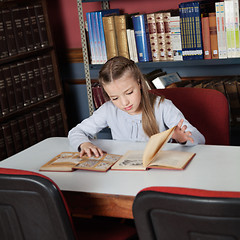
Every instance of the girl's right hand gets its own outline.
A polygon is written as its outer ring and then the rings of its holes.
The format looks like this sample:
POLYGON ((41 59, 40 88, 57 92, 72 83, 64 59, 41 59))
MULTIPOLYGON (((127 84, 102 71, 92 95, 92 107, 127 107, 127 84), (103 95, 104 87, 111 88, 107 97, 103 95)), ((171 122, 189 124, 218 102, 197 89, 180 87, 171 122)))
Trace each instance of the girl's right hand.
POLYGON ((96 158, 97 157, 103 156, 103 151, 101 149, 94 145, 90 142, 84 142, 86 143, 82 143, 80 146, 81 151, 80 152, 80 157, 81 157, 86 154, 88 157, 92 157, 93 154, 96 158))

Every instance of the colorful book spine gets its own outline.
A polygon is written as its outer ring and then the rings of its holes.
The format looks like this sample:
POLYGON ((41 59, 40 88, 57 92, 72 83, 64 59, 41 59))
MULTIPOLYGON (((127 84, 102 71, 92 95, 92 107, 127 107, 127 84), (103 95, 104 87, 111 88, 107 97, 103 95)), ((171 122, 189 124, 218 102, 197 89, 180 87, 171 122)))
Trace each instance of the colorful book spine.
POLYGON ((138 54, 138 58, 139 62, 147 62, 152 61, 152 57, 150 44, 149 33, 146 16, 147 15, 144 14, 140 15, 135 15, 132 17, 134 30, 135 35, 136 43, 138 54))
POLYGON ((90 12, 90 15, 92 27, 93 39, 94 47, 96 55, 95 54, 96 60, 96 64, 102 64, 102 60, 101 62, 102 56, 101 49, 100 38, 98 30, 98 26, 97 25, 95 12, 90 12))
POLYGON ((225 11, 226 29, 227 50, 227 54, 228 58, 232 58, 236 57, 236 40, 234 28, 234 5, 233 1, 227 1, 225 0, 224 3, 225 11))
POLYGON ((215 5, 216 16, 217 34, 218 43, 219 59, 222 59, 227 58, 226 40, 225 22, 224 7, 224 2, 216 2, 215 5))
POLYGON ((171 16, 170 21, 171 40, 172 44, 173 52, 173 60, 175 61, 179 61, 183 60, 182 57, 182 47, 181 38, 180 21, 180 16, 171 16))
POLYGON ((212 59, 211 50, 211 45, 210 34, 209 21, 209 17, 207 16, 203 17, 202 17, 201 21, 202 25, 202 35, 203 45, 204 55, 204 59, 212 59))
POLYGON ((154 13, 151 13, 147 14, 147 19, 149 31, 150 43, 151 47, 152 57, 153 61, 160 61, 160 53, 158 41, 157 30, 157 26, 155 18, 155 14, 154 13))
POLYGON ((119 15, 119 9, 107 9, 105 10, 97 11, 98 23, 99 30, 100 36, 101 47, 103 59, 103 63, 105 63, 107 60, 107 51, 105 38, 104 31, 103 20, 102 18, 106 16, 115 15, 119 15))
POLYGON ((183 52, 183 60, 188 60, 203 59, 203 51, 202 34, 201 19, 200 2, 196 1, 193 2, 188 2, 182 3, 179 5, 179 9, 181 21, 180 23, 181 29, 182 44, 183 52))
POLYGON ((165 44, 167 60, 170 61, 174 60, 173 59, 173 51, 172 47, 171 34, 170 23, 171 13, 169 12, 165 12, 164 14, 163 12, 163 17, 165 32, 165 44))
POLYGON ((93 29, 91 19, 90 12, 88 12, 87 14, 86 12, 87 26, 88 30, 87 28, 89 39, 90 48, 91 56, 91 62, 92 64, 96 64, 97 63, 96 60, 96 56, 94 44, 93 35, 93 29))
POLYGON ((218 59, 219 57, 218 48, 217 33, 216 18, 216 14, 214 11, 213 13, 209 13, 209 25, 210 33, 211 49, 211 53, 212 59, 218 59))
POLYGON ((119 56, 122 56, 129 59, 128 43, 127 39, 126 24, 126 16, 124 15, 117 15, 119 16, 114 16, 114 20, 116 32, 117 43, 118 47, 118 52, 119 56))

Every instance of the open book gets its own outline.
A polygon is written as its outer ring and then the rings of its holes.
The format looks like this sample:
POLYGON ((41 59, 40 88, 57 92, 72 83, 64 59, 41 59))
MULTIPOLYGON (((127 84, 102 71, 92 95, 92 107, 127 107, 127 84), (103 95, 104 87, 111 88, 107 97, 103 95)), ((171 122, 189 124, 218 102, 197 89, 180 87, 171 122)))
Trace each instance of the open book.
POLYGON ((58 155, 45 164, 40 168, 40 171, 57 171, 61 172, 68 171, 72 171, 76 169, 79 169, 95 171, 106 172, 114 163, 120 159, 121 155, 109 154, 105 154, 101 157, 89 157, 85 156, 81 157, 79 156, 79 152, 63 152, 58 155))
POLYGON ((138 150, 126 152, 110 169, 117 170, 145 170, 149 168, 172 169, 177 169, 179 170, 184 169, 191 160, 195 155, 195 153, 178 151, 168 151, 162 150, 163 146, 168 142, 172 135, 175 127, 167 130, 163 132, 151 136, 143 152, 138 150))

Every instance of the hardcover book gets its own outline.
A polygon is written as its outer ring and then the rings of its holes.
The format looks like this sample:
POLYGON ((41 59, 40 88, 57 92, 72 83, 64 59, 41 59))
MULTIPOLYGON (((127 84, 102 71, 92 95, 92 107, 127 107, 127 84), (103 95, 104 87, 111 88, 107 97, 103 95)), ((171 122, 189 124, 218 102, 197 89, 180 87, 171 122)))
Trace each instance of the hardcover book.
POLYGON ((152 61, 152 57, 150 44, 149 33, 146 15, 144 14, 140 14, 142 15, 136 15, 132 16, 134 30, 136 42, 137 49, 138 55, 138 61, 141 62, 147 62, 152 61))
POLYGON ((210 34, 209 21, 209 17, 207 16, 204 17, 203 16, 201 20, 202 24, 202 35, 203 45, 204 55, 204 59, 212 59, 211 50, 211 45, 210 34))
POLYGON ((218 48, 217 31, 216 18, 216 14, 214 11, 213 13, 209 13, 209 23, 210 35, 211 49, 211 53, 212 59, 218 59, 219 57, 218 48))

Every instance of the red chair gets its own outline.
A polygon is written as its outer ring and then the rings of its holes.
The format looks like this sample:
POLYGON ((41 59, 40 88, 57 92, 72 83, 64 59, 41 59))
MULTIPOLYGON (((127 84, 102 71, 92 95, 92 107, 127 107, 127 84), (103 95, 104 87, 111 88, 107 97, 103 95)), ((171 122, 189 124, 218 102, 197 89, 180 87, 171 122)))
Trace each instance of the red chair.
POLYGON ((71 216, 65 199, 58 187, 52 180, 43 175, 33 172, 20 170, 0 168, 0 240, 25 240, 29 239, 40 240, 53 240, 100 239, 108 240, 115 239, 124 240, 136 235, 135 227, 130 225, 122 224, 116 221, 102 221, 93 221, 82 219, 79 221, 74 222, 71 216))
POLYGON ((137 194, 133 204, 133 214, 138 234, 140 240, 194 240, 227 240, 240 239, 240 192, 231 192, 211 191, 195 189, 171 187, 150 187, 144 189, 137 194))
POLYGON ((153 89, 149 91, 152 93, 160 96, 162 95, 171 100, 174 104, 184 115, 187 120, 194 126, 204 135, 206 140, 206 144, 219 145, 229 145, 230 141, 229 116, 229 107, 228 102, 225 96, 220 92, 216 90, 211 89, 193 88, 167 88, 165 89, 153 89))

